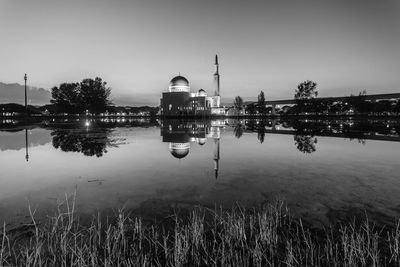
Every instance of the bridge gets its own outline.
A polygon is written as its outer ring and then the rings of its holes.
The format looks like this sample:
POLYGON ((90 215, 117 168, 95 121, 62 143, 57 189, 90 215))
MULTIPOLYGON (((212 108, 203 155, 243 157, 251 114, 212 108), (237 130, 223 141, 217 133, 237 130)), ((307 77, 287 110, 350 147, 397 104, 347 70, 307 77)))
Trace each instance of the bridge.
MULTIPOLYGON (((387 94, 375 94, 367 95, 363 96, 364 99, 368 101, 372 101, 373 102, 383 100, 389 100, 400 99, 400 93, 391 93, 387 94)), ((265 101, 266 105, 267 106, 271 106, 272 108, 272 114, 276 114, 276 106, 279 105, 292 105, 296 104, 296 100, 294 99, 287 99, 285 100, 269 100, 265 101)), ((319 97, 315 99, 333 102, 344 102, 348 101, 351 97, 352 96, 345 96, 341 97, 319 97)), ((248 101, 244 103, 245 106, 258 103, 257 101, 248 101)))

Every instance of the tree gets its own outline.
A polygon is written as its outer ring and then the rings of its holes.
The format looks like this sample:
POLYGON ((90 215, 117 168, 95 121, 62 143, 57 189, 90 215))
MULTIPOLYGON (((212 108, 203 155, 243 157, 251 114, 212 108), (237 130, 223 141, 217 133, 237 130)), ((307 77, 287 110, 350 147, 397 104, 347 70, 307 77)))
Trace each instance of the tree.
POLYGON ((347 102, 348 102, 350 106, 356 114, 357 113, 368 113, 371 109, 371 102, 366 101, 366 97, 367 93, 366 90, 362 90, 364 91, 359 92, 359 96, 351 95, 350 96, 347 102))
POLYGON ((297 103, 296 108, 297 113, 306 111, 304 112, 310 111, 310 108, 312 108, 314 102, 313 99, 318 96, 318 92, 316 88, 318 84, 312 81, 308 80, 301 83, 297 86, 294 97, 297 103))
POLYGON ((294 96, 296 100, 307 100, 312 99, 318 96, 317 85, 318 84, 312 81, 308 80, 299 84, 295 92, 295 96, 294 96))
POLYGON ((107 83, 97 76, 95 79, 85 79, 78 83, 64 83, 57 87, 52 88, 52 99, 51 101, 56 107, 59 112, 74 113, 80 113, 87 110, 91 113, 97 113, 105 111, 108 106, 112 104, 110 97, 111 93, 111 88, 105 86, 107 83))
POLYGON ((243 100, 240 96, 236 96, 233 105, 234 103, 234 107, 238 112, 238 116, 240 113, 243 108, 243 100))
POLYGON ((107 83, 97 76, 95 79, 84 79, 80 84, 80 90, 82 101, 82 106, 87 110, 93 113, 97 113, 105 111, 108 105, 112 103, 110 99, 111 91, 110 87, 106 87, 107 83))
POLYGON ((57 110, 61 112, 65 112, 70 113, 75 111, 76 112, 78 108, 81 101, 80 102, 79 89, 79 83, 63 83, 58 87, 53 87, 51 93, 53 98, 49 101, 52 103, 56 106, 57 110))
POLYGON ((263 91, 262 90, 258 96, 258 109, 260 114, 264 114, 265 112, 265 96, 263 91))
POLYGON ((256 111, 256 107, 255 104, 250 104, 246 106, 246 113, 252 115, 254 115, 256 111))
POLYGON ((400 98, 399 100, 398 98, 397 103, 394 108, 394 112, 398 114, 400 114, 400 98))

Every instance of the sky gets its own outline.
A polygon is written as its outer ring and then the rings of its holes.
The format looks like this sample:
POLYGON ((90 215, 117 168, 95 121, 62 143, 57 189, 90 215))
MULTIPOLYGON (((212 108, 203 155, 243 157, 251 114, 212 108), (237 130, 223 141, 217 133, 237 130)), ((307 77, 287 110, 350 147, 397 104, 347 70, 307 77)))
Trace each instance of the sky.
POLYGON ((229 101, 239 94, 246 100, 256 99, 260 91, 264 91, 267 99, 292 98, 297 84, 308 79, 318 82, 319 96, 341 96, 355 94, 365 89, 368 94, 400 92, 400 0, 250 0, 246 1, 230 0, 74 0, 63 1, 53 0, 0 0, 0 83, 23 83, 23 74, 27 72, 29 85, 50 89, 64 82, 75 82, 86 78, 99 76, 111 86, 115 104, 138 105, 158 105, 162 93, 168 89, 169 80, 180 73, 189 80, 192 91, 202 88, 211 93, 213 89, 214 55, 218 54, 220 59, 221 93, 223 100, 229 101))

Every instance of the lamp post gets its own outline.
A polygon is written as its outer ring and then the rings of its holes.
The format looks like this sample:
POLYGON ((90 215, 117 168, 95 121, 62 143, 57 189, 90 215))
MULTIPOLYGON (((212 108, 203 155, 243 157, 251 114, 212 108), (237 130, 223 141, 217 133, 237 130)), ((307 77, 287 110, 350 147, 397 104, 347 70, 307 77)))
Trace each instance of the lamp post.
POLYGON ((27 100, 27 76, 26 72, 24 76, 25 86, 25 107, 26 115, 28 115, 27 100))

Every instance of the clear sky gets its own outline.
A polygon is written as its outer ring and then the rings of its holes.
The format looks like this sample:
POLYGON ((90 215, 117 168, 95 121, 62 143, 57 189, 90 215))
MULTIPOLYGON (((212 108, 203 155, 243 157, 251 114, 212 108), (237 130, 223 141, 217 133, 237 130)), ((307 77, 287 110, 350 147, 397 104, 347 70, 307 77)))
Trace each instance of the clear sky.
POLYGON ((227 101, 238 94, 246 99, 255 98, 262 89, 268 99, 291 98, 298 83, 307 79, 316 81, 321 96, 348 95, 366 89, 368 93, 400 92, 400 0, 262 0, 258 1, 218 0, 115 0, 111 1, 95 0, 64 1, 50 0, 0 0, 0 82, 23 82, 23 74, 27 72, 31 86, 50 88, 63 82, 79 81, 84 78, 99 76, 106 80, 113 89, 113 95, 117 104, 158 104, 161 93, 167 89, 171 78, 180 73, 188 79, 193 90, 203 88, 211 94, 214 55, 220 56, 221 96, 227 101))

